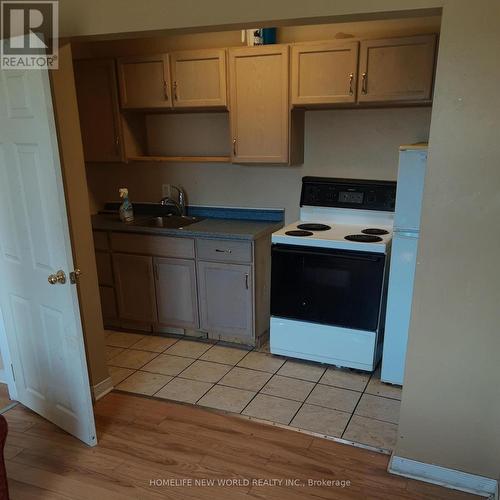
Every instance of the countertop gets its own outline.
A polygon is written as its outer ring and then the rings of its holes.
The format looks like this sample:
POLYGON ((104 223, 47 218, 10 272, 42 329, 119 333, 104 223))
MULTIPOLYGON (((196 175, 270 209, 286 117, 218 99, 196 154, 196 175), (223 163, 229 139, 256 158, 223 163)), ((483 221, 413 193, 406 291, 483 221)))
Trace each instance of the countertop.
POLYGON ((147 221, 148 217, 137 217, 134 223, 122 223, 118 215, 106 214, 92 215, 92 229, 97 230, 149 234, 182 237, 220 239, 256 240, 273 232, 281 228, 284 223, 272 221, 231 219, 208 218, 179 229, 156 227, 151 227, 147 225, 141 225, 141 220, 147 221))

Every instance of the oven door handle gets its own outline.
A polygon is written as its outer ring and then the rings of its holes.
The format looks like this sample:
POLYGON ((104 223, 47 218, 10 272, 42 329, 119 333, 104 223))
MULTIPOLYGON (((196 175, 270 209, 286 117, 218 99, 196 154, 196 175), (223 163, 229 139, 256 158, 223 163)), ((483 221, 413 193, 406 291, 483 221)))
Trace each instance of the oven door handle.
POLYGON ((325 256, 344 259, 348 260, 357 261, 379 262, 383 257, 373 257, 357 255, 356 256, 350 255, 345 255, 340 253, 332 252, 317 252, 310 250, 298 250, 282 248, 275 248, 275 246, 272 250, 273 253, 289 253, 299 255, 297 256, 304 255, 325 256))

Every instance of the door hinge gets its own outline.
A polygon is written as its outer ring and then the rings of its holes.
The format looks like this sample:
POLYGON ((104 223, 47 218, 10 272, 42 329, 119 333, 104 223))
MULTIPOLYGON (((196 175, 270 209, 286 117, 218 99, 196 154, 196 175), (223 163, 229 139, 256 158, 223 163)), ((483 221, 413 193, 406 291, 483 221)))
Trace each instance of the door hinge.
POLYGON ((71 284, 75 284, 79 283, 79 278, 82 273, 81 270, 77 268, 74 271, 70 272, 70 282, 71 284))
POLYGON ((15 375, 14 369, 12 363, 11 365, 11 369, 14 382, 16 380, 15 375))

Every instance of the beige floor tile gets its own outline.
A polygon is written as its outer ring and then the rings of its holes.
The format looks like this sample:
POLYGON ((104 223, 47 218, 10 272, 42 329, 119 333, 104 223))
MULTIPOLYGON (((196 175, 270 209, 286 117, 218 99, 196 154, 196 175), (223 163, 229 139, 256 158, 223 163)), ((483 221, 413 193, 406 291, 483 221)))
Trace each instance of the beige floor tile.
POLYGON ((233 347, 218 345, 216 345, 210 349, 203 354, 200 358, 202 360, 221 363, 230 365, 235 366, 242 358, 248 354, 249 350, 248 348, 233 347))
POLYGON ((166 375, 176 376, 189 366, 193 361, 194 359, 182 357, 163 354, 160 354, 149 363, 142 367, 143 372, 144 371, 166 375))
POLYGON ((348 426, 342 438, 359 443, 382 448, 389 450, 393 449, 396 443, 398 426, 392 423, 375 420, 356 415, 354 415, 348 425, 348 426))
POLYGON ((174 355, 179 356, 196 359, 200 357, 203 353, 212 347, 214 345, 211 343, 198 341, 186 340, 182 339, 177 342, 172 346, 165 351, 166 354, 174 355))
POLYGON ((321 378, 320 383, 326 385, 334 386, 355 391, 363 392, 366 387, 370 377, 369 373, 366 374, 352 371, 347 369, 342 369, 331 367, 329 367, 321 378))
POLYGON ((397 424, 399 423, 400 401, 395 399, 391 399, 367 394, 363 394, 359 403, 355 410, 355 414, 397 424))
POLYGON ((233 367, 219 382, 220 385, 228 386, 257 392, 261 389, 272 376, 272 374, 265 372, 247 369, 248 368, 233 367))
POLYGON ((125 379, 136 371, 136 370, 131 369, 112 366, 108 366, 109 373, 112 380, 113 384, 115 387, 118 385, 125 379))
POLYGON ((285 360, 281 358, 273 356, 273 355, 255 351, 252 351, 245 356, 238 364, 238 366, 251 369, 274 373, 284 364, 285 360))
POLYGON ((292 360, 287 360, 277 373, 279 375, 305 380, 313 382, 318 382, 325 371, 326 367, 322 365, 300 361, 292 360))
POLYGON ((137 371, 117 386, 116 388, 124 391, 152 396, 156 392, 158 391, 172 379, 172 377, 164 375, 151 373, 141 371, 137 371))
POLYGON ((354 391, 318 384, 313 390, 306 401, 308 403, 347 412, 352 413, 361 395, 360 393, 354 391))
POLYGON ((126 349, 121 353, 111 359, 108 363, 113 366, 116 366, 133 369, 138 369, 140 368, 157 356, 157 353, 152 353, 147 351, 143 351, 132 349, 126 349))
POLYGON ((401 400, 402 387, 384 383, 380 379, 380 370, 377 370, 372 376, 365 391, 367 393, 374 395, 395 399, 401 400))
POLYGON ((149 351, 161 353, 178 341, 178 338, 172 338, 157 336, 144 336, 144 338, 140 340, 132 348, 149 351))
POLYGON ((274 375, 264 387, 262 388, 261 393, 271 395, 302 402, 305 400, 313 388, 315 383, 307 381, 286 377, 278 375, 274 375))
POLYGON ((124 351, 124 348, 115 347, 111 346, 106 346, 106 360, 108 361, 117 355, 124 351))
POLYGON ((199 400, 197 404, 200 405, 236 413, 240 413, 255 395, 255 392, 217 385, 213 387, 199 400))
POLYGON ((243 411, 242 414, 253 417, 280 423, 285 425, 289 424, 295 414, 300 407, 302 403, 294 401, 267 395, 261 394, 257 394, 255 397, 243 411))
POLYGON ((158 392, 154 396, 156 397, 178 401, 189 403, 195 403, 214 385, 209 383, 179 378, 174 378, 158 392))
POLYGON ((129 348, 144 337, 143 335, 121 332, 114 332, 106 338, 106 344, 110 346, 126 348, 129 348))
POLYGON ((180 375, 184 378, 206 382, 215 383, 222 379, 222 378, 231 368, 230 366, 221 364, 198 360, 197 360, 182 372, 180 375))
POLYGON ((304 404, 294 418, 290 425, 295 427, 335 437, 340 437, 345 429, 349 420, 351 415, 349 413, 336 410, 308 404, 304 404))

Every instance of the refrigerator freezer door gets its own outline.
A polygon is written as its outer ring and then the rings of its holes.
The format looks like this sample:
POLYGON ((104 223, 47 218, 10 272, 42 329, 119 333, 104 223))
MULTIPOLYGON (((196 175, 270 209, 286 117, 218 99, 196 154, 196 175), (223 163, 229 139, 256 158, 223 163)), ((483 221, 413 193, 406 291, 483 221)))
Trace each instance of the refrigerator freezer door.
POLYGON ((384 342, 382 364, 381 379, 385 382, 402 385, 403 383, 408 334, 411 312, 415 269, 418 243, 418 236, 407 234, 395 233, 393 238, 387 303, 387 307, 384 342))
POLYGON ((399 230, 408 232, 419 231, 420 225, 422 197, 423 195, 425 174, 427 158, 427 151, 411 150, 400 152, 397 188, 394 227, 395 232, 399 230))

